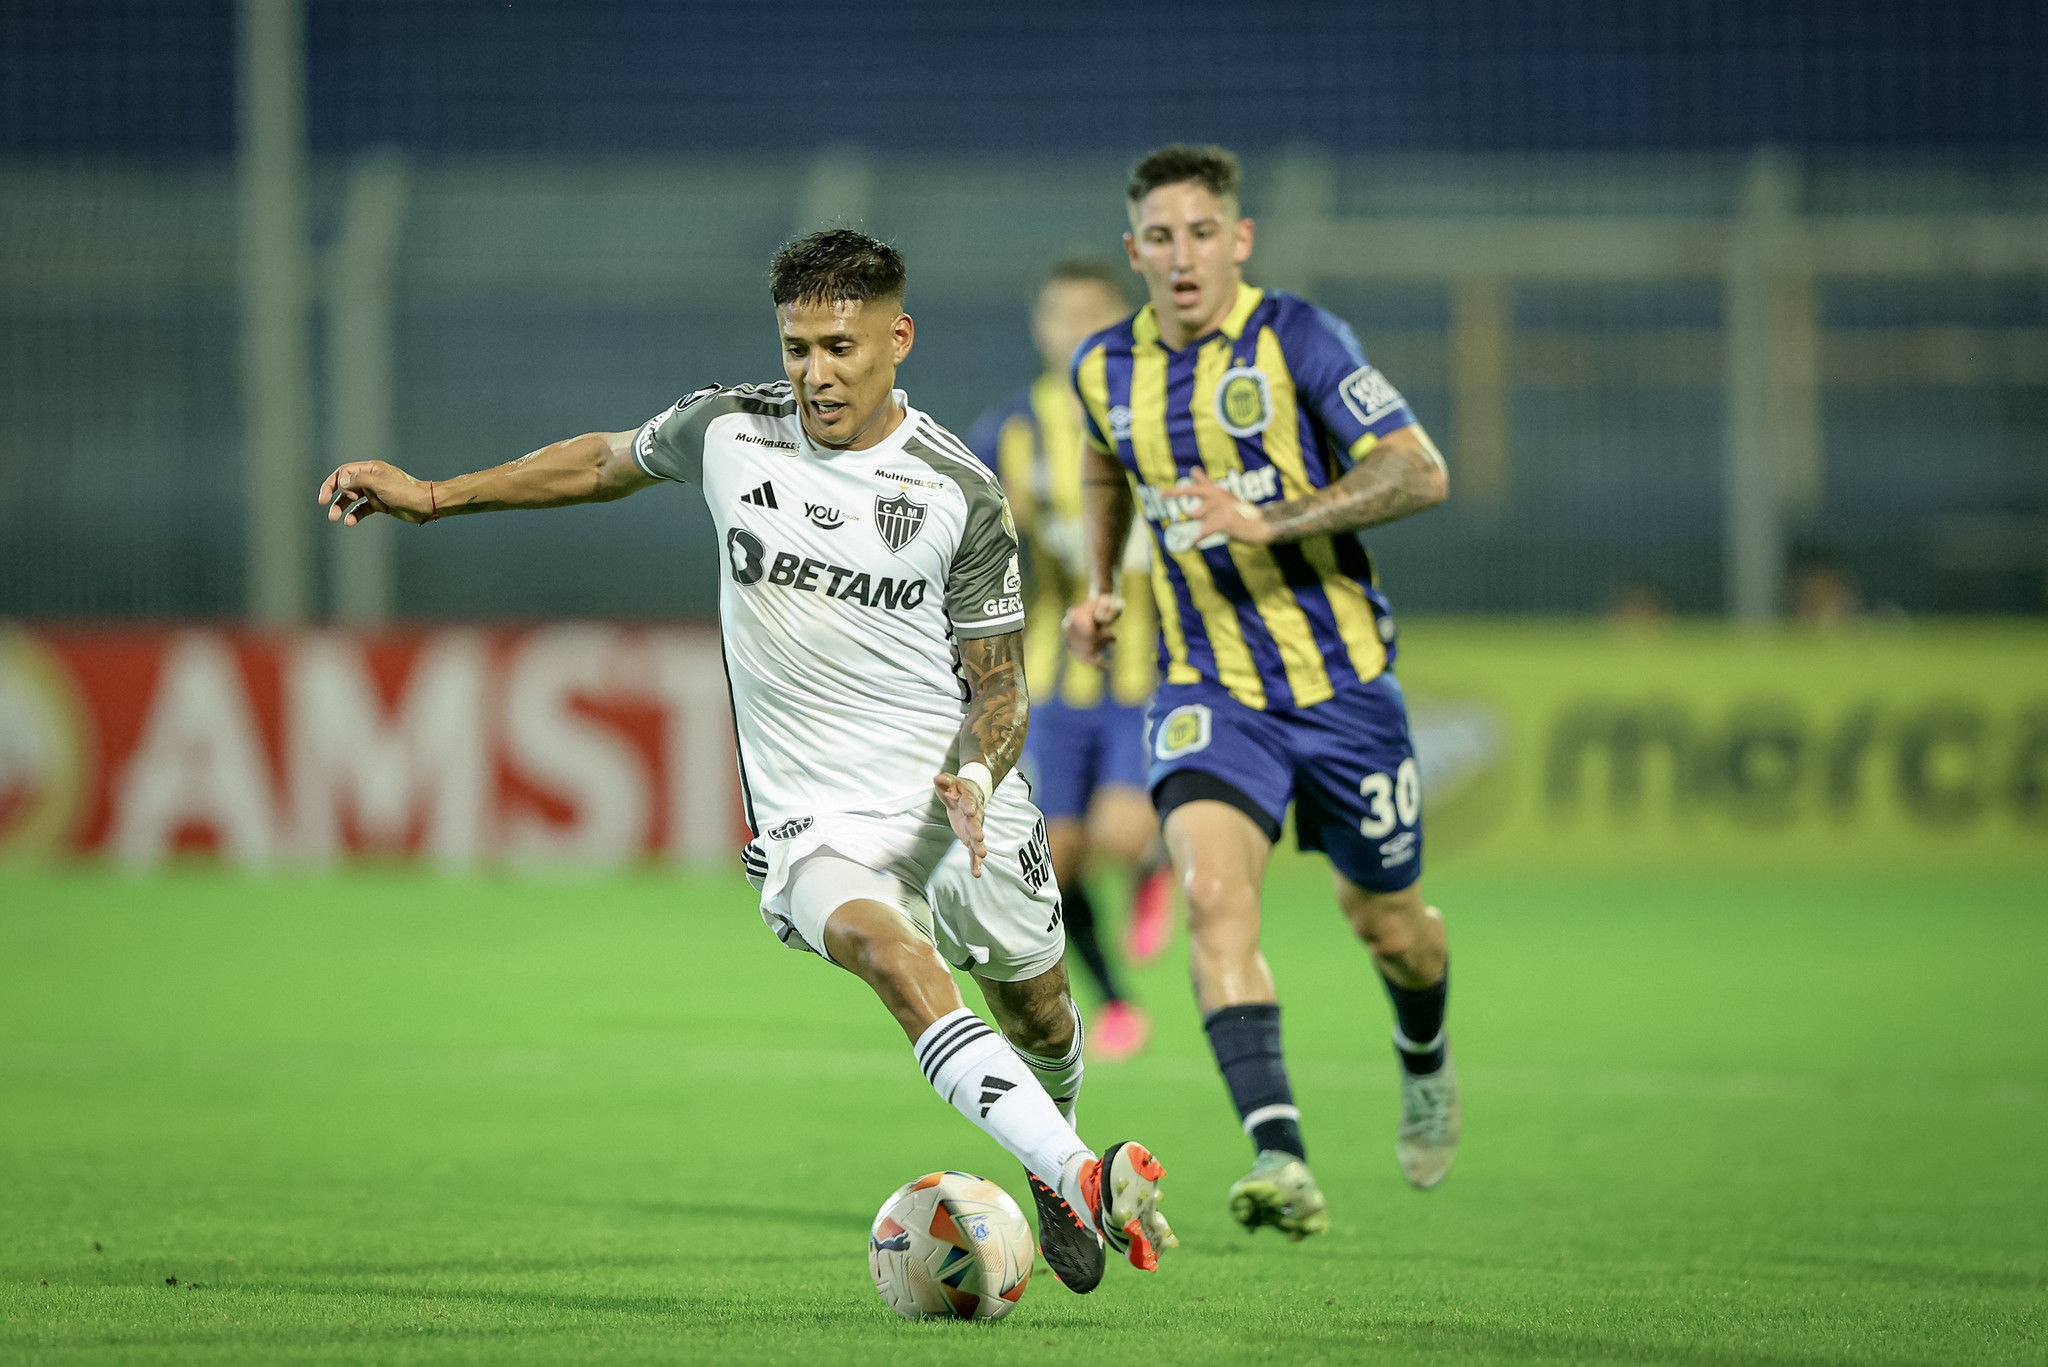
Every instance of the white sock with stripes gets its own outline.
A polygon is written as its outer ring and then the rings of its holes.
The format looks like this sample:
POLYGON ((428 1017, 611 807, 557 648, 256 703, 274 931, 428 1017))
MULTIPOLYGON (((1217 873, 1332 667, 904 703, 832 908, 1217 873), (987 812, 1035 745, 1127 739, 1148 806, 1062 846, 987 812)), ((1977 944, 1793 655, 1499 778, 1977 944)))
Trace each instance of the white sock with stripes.
POLYGON ((1059 1056, 1043 1056, 1016 1049, 1017 1054, 1038 1079, 1069 1124, 1075 1124, 1078 1099, 1084 1076, 1083 1058, 1085 1033, 1079 1010, 1070 1003, 1074 1028, 1073 1037, 1069 1049, 1059 1056))
POLYGON ((1000 1035, 964 1006, 933 1023, 916 1041, 914 1051, 924 1075, 940 1095, 1056 1191, 1070 1158, 1090 1152, 1026 1064, 1000 1035))

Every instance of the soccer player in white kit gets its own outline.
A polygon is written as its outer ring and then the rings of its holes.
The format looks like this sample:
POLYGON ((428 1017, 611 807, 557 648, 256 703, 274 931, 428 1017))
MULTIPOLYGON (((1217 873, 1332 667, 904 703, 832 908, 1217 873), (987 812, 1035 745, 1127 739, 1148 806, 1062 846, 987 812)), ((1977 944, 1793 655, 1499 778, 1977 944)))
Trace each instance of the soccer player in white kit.
POLYGON ((712 511, 721 545, 721 620, 748 824, 754 834, 742 857, 765 921, 785 945, 814 953, 866 980, 905 1031, 931 1086, 1028 1168, 1047 1262, 1073 1291, 1091 1291, 1104 1273, 1104 1243, 1147 1271, 1176 1240, 1157 1208, 1163 1169, 1143 1145, 1126 1140, 1096 1157, 1072 1127, 1082 1073, 1080 1020, 1068 992, 1059 902, 1042 819, 1015 770, 1028 724, 1016 531, 997 479, 955 436, 909 404, 893 380, 914 341, 901 254, 863 233, 833 228, 784 245, 769 272, 787 379, 767 385, 704 386, 636 429, 586 434, 456 479, 422 481, 381 460, 341 465, 320 486, 329 519, 351 526, 379 511, 417 525, 455 514, 609 501, 668 480, 696 485, 712 511), (965 1006, 947 963, 975 976, 1001 1034, 965 1006), (956 840, 969 854, 965 875, 933 876, 956 840))

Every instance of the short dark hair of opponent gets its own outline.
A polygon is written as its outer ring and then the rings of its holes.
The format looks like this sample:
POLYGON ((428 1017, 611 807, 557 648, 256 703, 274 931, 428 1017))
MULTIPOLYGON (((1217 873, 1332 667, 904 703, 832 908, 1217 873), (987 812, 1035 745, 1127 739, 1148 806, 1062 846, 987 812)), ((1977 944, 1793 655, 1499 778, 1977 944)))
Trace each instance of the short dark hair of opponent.
POLYGON ((893 246, 851 228, 825 229, 784 244, 773 257, 769 273, 772 298, 777 307, 795 302, 828 304, 844 301, 902 300, 906 285, 906 270, 902 256, 893 246))
POLYGON ((1125 302, 1129 302, 1128 284, 1132 273, 1124 263, 1103 258, 1077 256, 1058 261, 1047 271, 1043 284, 1074 282, 1098 283, 1107 287, 1125 302))
POLYGON ((1238 199, 1241 175, 1238 157, 1220 146, 1176 143, 1150 153, 1133 167, 1127 189, 1127 201, 1135 207, 1152 191, 1163 186, 1190 182, 1199 183, 1219 198, 1238 199))

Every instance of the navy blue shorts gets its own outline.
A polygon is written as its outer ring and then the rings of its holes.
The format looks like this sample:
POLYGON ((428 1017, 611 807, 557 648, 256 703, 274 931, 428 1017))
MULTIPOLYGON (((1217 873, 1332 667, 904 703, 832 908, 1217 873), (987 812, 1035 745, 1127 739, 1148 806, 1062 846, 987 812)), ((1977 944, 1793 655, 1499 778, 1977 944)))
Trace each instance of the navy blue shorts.
POLYGON ((1344 689, 1331 699, 1303 709, 1262 711, 1245 706, 1214 681, 1160 687, 1147 717, 1152 761, 1147 784, 1163 816, 1182 801, 1211 796, 1243 808, 1271 839, 1278 839, 1291 800, 1301 849, 1322 851, 1347 879, 1368 890, 1392 893, 1415 883, 1422 871, 1422 818, 1420 785, 1402 691, 1391 673, 1344 689))
POLYGON ((1092 708, 1076 708, 1054 701, 1032 704, 1026 741, 1026 756, 1030 771, 1033 799, 1048 820, 1083 819, 1095 792, 1104 785, 1123 785, 1142 792, 1146 789, 1145 709, 1105 702, 1092 708))

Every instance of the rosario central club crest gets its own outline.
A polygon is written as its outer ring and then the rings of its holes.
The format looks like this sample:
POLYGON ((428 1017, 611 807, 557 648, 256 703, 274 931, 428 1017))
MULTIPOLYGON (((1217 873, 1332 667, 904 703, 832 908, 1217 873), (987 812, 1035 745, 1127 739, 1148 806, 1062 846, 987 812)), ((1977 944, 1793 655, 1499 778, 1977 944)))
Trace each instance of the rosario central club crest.
POLYGON ((913 501, 902 491, 893 497, 877 496, 874 507, 876 525, 882 538, 892 551, 901 552, 919 533, 926 519, 927 505, 913 501))

